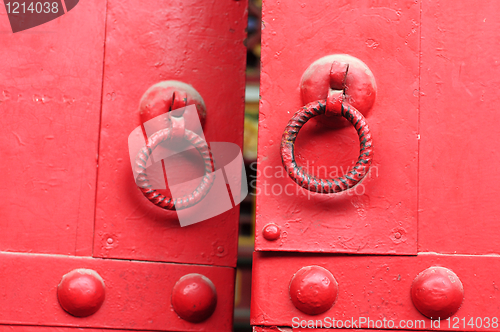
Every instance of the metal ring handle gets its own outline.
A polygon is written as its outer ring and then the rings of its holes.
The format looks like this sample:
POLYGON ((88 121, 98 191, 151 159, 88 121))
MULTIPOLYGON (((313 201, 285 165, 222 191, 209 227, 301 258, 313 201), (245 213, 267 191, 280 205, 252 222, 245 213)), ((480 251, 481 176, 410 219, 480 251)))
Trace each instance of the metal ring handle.
POLYGON ((318 178, 307 173, 298 166, 295 160, 294 149, 295 141, 299 131, 306 122, 314 117, 325 113, 326 109, 326 100, 319 100, 308 104, 295 113, 288 123, 283 134, 280 148, 283 165, 292 180, 302 187, 310 191, 320 193, 337 193, 353 187, 357 184, 365 177, 369 170, 371 165, 373 156, 372 137, 365 119, 362 114, 349 104, 344 102, 342 106, 340 114, 345 118, 354 126, 357 131, 360 143, 360 154, 356 164, 348 173, 342 176, 331 179, 324 179, 318 178))
POLYGON ((137 179, 137 184, 140 189, 146 198, 156 205, 164 209, 171 210, 179 210, 191 207, 197 204, 207 195, 215 180, 215 165, 211 153, 205 140, 193 132, 186 129, 183 138, 196 148, 204 160, 205 169, 205 173, 198 187, 192 193, 176 199, 165 196, 152 189, 147 176, 146 167, 147 162, 154 149, 161 143, 172 138, 172 128, 166 128, 155 133, 149 137, 147 144, 140 150, 135 160, 137 179))

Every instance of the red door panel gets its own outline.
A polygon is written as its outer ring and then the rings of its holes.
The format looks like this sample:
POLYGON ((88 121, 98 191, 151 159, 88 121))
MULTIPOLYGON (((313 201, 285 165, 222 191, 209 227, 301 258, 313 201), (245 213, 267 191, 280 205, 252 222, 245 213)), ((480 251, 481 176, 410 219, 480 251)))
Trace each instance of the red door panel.
POLYGON ((410 292, 415 277, 424 270, 433 266, 442 266, 454 271, 463 285, 465 297, 460 308, 450 321, 442 320, 440 330, 481 331, 500 331, 498 291, 500 263, 499 257, 482 257, 450 255, 423 254, 411 257, 363 256, 291 255, 284 256, 274 253, 255 253, 254 259, 252 293, 253 298, 252 315, 252 324, 264 326, 292 326, 299 320, 323 320, 327 317, 339 320, 355 320, 364 317, 373 320, 393 320, 397 330, 401 321, 406 324, 411 321, 414 326, 405 326, 400 328, 407 329, 425 330, 430 329, 431 320, 419 313, 413 304, 410 292), (289 291, 291 279, 297 271, 306 266, 321 266, 330 271, 338 283, 338 292, 336 301, 331 309, 322 314, 308 315, 298 310, 291 301, 289 291), (489 318, 490 326, 477 327, 475 320, 479 317, 485 322, 489 318), (473 319, 473 324, 468 323, 473 319))
MULTIPOLYGON (((141 124, 138 108, 141 97, 150 86, 165 80, 179 80, 192 85, 203 96, 207 109, 204 132, 207 142, 228 142, 241 148, 243 136, 243 104, 244 100, 246 1, 233 1, 214 4, 202 1, 132 2, 86 0, 81 2, 70 12, 48 23, 14 34, 10 30, 6 13, 0 4, 0 105, 2 132, 0 139, 1 170, 0 207, 0 283, 0 331, 73 331, 78 327, 89 331, 118 330, 157 331, 232 331, 234 287, 238 232, 238 210, 237 206, 209 220, 187 227, 180 227, 175 212, 166 212, 150 203, 137 188, 130 164, 128 135, 141 124), (105 298, 101 307, 89 317, 76 317, 63 310, 58 299, 58 288, 62 277, 71 271, 82 268, 95 270, 105 282, 105 298), (214 284, 205 280, 207 292, 216 292, 217 301, 214 311, 207 319, 193 323, 173 308, 174 287, 181 278, 190 274, 202 274, 214 284)), ((193 309, 186 299, 184 308, 189 314, 193 309)), ((208 305, 213 305, 214 297, 210 297, 208 305)))
POLYGON ((187 4, 182 1, 175 1, 167 5, 161 1, 138 2, 133 5, 119 1, 109 1, 108 12, 102 117, 95 231, 94 256, 101 257, 206 264, 224 266, 236 266, 238 209, 232 209, 218 216, 187 227, 180 226, 175 212, 162 210, 148 201, 137 188, 132 173, 127 142, 128 136, 136 127, 141 125, 138 108, 141 97, 151 85, 166 80, 178 80, 192 85, 201 95, 207 107, 206 125, 203 129, 207 142, 231 142, 242 146, 244 80, 245 76, 244 58, 246 50, 243 44, 246 24, 246 1, 216 2, 192 1, 187 4))
MULTIPOLYGON (((98 332, 108 332, 110 329, 86 329, 84 330, 80 328, 56 327, 29 326, 8 326, 2 325, 4 326, 0 326, 0 331, 3 332, 42 332, 75 332, 79 331, 98 332)), ((130 330, 113 330, 119 332, 125 332, 130 330)))
POLYGON ((33 255, 5 253, 0 255, 0 270, 5 271, 15 271, 15 278, 9 273, 2 273, 0 281, 3 286, 0 292, 0 304, 3 309, 0 313, 0 324, 89 327, 100 328, 179 331, 232 331, 231 315, 234 296, 234 269, 219 267, 112 260, 45 255, 33 255), (85 268, 95 270, 105 282, 105 300, 100 309, 91 316, 83 318, 74 317, 66 313, 58 303, 57 288, 63 275, 77 268, 85 268), (199 273, 210 279, 214 285, 217 293, 217 305, 212 316, 202 323, 190 323, 180 318, 173 309, 171 301, 173 287, 180 278, 191 273, 199 273))
MULTIPOLYGON (((470 3, 424 1, 384 2, 335 2, 334 9, 311 2, 285 6, 273 1, 264 2, 263 23, 263 69, 259 153, 260 170, 258 187, 256 245, 254 257, 252 293, 252 323, 257 331, 306 331, 294 325, 294 319, 315 324, 329 317, 338 321, 366 318, 376 321, 394 321, 394 327, 384 325, 383 330, 430 330, 499 331, 498 273, 500 266, 498 251, 498 209, 495 164, 500 157, 496 144, 499 117, 497 113, 499 79, 497 73, 499 44, 497 39, 499 6, 492 3, 479 3, 471 10, 470 3), (268 191, 292 182, 287 177, 265 172, 266 168, 278 169, 281 163, 277 141, 290 115, 301 106, 299 81, 304 70, 313 60, 332 53, 347 53, 364 61, 374 74, 378 86, 377 99, 372 110, 365 115, 373 136, 375 176, 362 182, 366 189, 363 195, 282 194, 268 191), (382 229, 398 231, 401 244, 382 236, 382 229), (267 223, 276 223, 279 231, 266 233, 267 241, 261 233, 267 223), (377 255, 334 255, 330 253, 356 253, 377 255), (397 226, 392 223, 399 219, 404 221, 397 226), (316 253, 294 253, 290 251, 307 251, 316 253), (408 253, 416 255, 394 256, 408 253)), ((332 135, 327 125, 331 121, 323 117, 299 134, 296 145, 297 159, 308 167, 348 164, 356 157, 357 144, 352 145, 352 157, 345 153, 346 137, 341 130, 332 135)), ((377 330, 383 327, 364 325, 364 329, 377 330)))
MULTIPOLYGON (((261 92, 256 223, 256 250, 394 254, 415 254, 417 247, 417 150, 419 65, 418 60, 419 49, 418 26, 420 18, 419 5, 411 1, 344 2, 328 2, 320 5, 311 1, 286 3, 267 1, 263 7, 263 36, 261 92), (295 184, 283 169, 280 154, 280 142, 287 123, 293 114, 302 106, 299 87, 302 74, 316 60, 330 54, 349 54, 365 62, 372 71, 378 88, 375 106, 365 115, 373 136, 374 158, 371 171, 361 184, 347 192, 339 194, 318 194, 309 192, 295 184), (279 240, 269 241, 262 236, 263 226, 272 222, 280 226, 282 234, 279 240)), ((295 147, 297 163, 313 174, 320 177, 344 175, 360 155, 357 133, 351 125, 345 126, 323 116, 309 121, 299 133, 295 147)))
MULTIPOLYGON (((254 332, 316 332, 314 331, 323 332, 321 331, 326 332, 331 331, 331 329, 320 329, 302 328, 298 328, 274 327, 255 327, 253 331, 254 332)), ((341 331, 352 331, 354 332, 365 331, 367 330, 355 329, 336 329, 334 330, 341 331)), ((390 330, 382 330, 372 329, 373 332, 392 331, 390 330)), ((415 331, 413 330, 406 330, 410 332, 415 331)))
POLYGON ((432 1, 424 1, 422 7, 422 43, 421 96, 421 120, 419 206, 419 251, 476 254, 500 254, 498 244, 500 240, 498 222, 500 207, 497 203, 499 174, 495 170, 500 158, 500 153, 496 141, 500 134, 500 130, 497 124, 500 120, 500 115, 498 111, 500 79, 498 72, 500 64, 498 36, 500 8, 497 3, 485 2, 471 10, 465 3, 448 1, 444 8, 432 1))
MULTIPOLYGON (((0 331, 5 332, 34 332, 72 332, 83 331, 79 328, 55 327, 30 326, 8 326, 2 325, 4 326, 0 326, 0 331)), ((85 331, 92 332, 106 332, 110 330, 106 329, 85 329, 85 331)), ((119 332, 124 332, 128 330, 113 330, 119 332)))
POLYGON ((105 1, 89 0, 79 3, 78 12, 72 11, 57 19, 28 31, 12 34, 3 5, 0 16, 0 58, 0 107, 2 132, 0 138, 2 164, 0 172, 0 197, 2 202, 0 206, 0 250, 8 251, 44 253, 72 255, 90 255, 92 251, 92 241, 94 218, 97 145, 98 145, 105 15, 105 1))

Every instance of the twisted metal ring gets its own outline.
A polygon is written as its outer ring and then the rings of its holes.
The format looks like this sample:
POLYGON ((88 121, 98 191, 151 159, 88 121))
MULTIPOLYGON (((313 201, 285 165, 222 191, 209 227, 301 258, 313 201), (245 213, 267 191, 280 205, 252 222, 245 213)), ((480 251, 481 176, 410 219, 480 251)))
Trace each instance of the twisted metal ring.
POLYGON ((352 106, 346 103, 342 104, 340 115, 347 119, 355 128, 358 134, 360 145, 360 154, 356 164, 348 173, 342 176, 331 179, 321 179, 307 173, 298 166, 295 160, 294 149, 295 141, 299 131, 306 122, 314 117, 325 113, 326 109, 326 100, 319 100, 308 104, 295 113, 288 123, 283 134, 280 149, 283 165, 292 180, 302 187, 310 191, 320 193, 336 193, 344 191, 353 187, 361 181, 369 171, 373 157, 372 137, 369 128, 363 115, 352 106))
POLYGON ((140 150, 135 160, 135 169, 137 176, 136 183, 146 198, 156 205, 164 209, 171 210, 179 210, 191 207, 197 204, 207 195, 215 180, 215 165, 211 153, 205 140, 190 130, 185 130, 183 138, 196 148, 202 157, 205 165, 205 173, 198 187, 190 194, 177 198, 172 198, 164 196, 153 189, 148 179, 146 166, 149 158, 153 151, 159 144, 172 138, 172 131, 170 127, 159 131, 149 137, 147 144, 140 150))

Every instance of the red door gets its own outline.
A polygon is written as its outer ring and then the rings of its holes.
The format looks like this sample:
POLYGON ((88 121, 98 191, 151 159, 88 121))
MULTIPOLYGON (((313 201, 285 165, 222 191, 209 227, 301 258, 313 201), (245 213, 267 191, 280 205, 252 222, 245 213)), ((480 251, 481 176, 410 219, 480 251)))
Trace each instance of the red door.
MULTIPOLYGON (((232 326, 238 214, 237 202, 217 215, 189 226, 181 227, 177 212, 157 207, 141 193, 135 182, 129 155, 129 136, 147 120, 158 114, 194 103, 201 114, 202 132, 206 141, 242 145, 246 10, 246 1, 211 3, 204 1, 158 1, 136 2, 84 0, 69 12, 45 24, 13 34, 7 16, 8 6, 0 8, 0 84, 1 136, 0 237, 1 295, 0 330, 14 329, 39 331, 85 327, 95 330, 230 331, 232 326), (154 100, 140 105, 141 98, 152 85, 171 80, 181 81, 187 85, 160 90, 154 100)), ((177 167, 204 174, 181 155, 177 167)), ((145 127, 143 142, 152 136, 145 127)), ((186 132, 190 127, 186 116, 186 132)))
POLYGON ((373 1, 297 2, 263 1, 262 59, 256 235, 253 274, 252 324, 256 331, 305 331, 312 328, 499 331, 498 272, 500 268, 497 191, 495 165, 500 159, 496 146, 498 113, 498 19, 500 8, 496 3, 471 3, 418 1, 373 1))

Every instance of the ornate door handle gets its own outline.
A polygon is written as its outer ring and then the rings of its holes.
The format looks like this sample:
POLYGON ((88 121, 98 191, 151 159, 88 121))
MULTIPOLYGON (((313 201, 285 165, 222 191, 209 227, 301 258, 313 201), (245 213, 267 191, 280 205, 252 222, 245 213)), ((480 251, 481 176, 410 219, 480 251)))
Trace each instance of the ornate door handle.
POLYGON ((215 179, 215 168, 211 153, 205 140, 190 130, 185 129, 182 138, 191 144, 199 152, 203 159, 205 168, 205 174, 197 188, 191 193, 179 198, 171 198, 161 194, 152 188, 147 176, 146 165, 149 158, 154 149, 161 143, 172 139, 174 130, 167 128, 157 132, 150 137, 145 147, 141 149, 136 158, 136 164, 137 184, 140 189, 146 198, 156 205, 164 209, 171 210, 178 210, 187 208, 193 206, 202 200, 208 193, 215 179))
POLYGON ((164 209, 171 210, 179 210, 191 207, 197 204, 207 195, 215 180, 215 166, 211 152, 206 141, 193 131, 186 128, 190 126, 189 119, 200 117, 203 122, 205 114, 204 103, 198 92, 188 85, 181 82, 167 81, 156 84, 147 91, 141 101, 141 112, 142 122, 145 123, 152 118, 156 119, 160 118, 162 124, 166 124, 167 128, 160 129, 148 138, 145 146, 140 149, 135 159, 134 170, 137 185, 146 198, 154 204, 164 209), (154 150, 162 143, 170 141, 178 142, 184 140, 196 149, 202 157, 204 165, 204 175, 196 189, 186 195, 177 198, 167 197, 153 188, 147 175, 147 163, 154 150), (185 113, 195 110, 194 114, 187 114, 187 120, 184 119, 184 112, 189 104, 194 104, 197 108, 193 107, 185 113))
POLYGON ((343 103, 339 114, 348 120, 356 128, 360 142, 360 154, 354 167, 345 175, 331 179, 321 179, 307 173, 296 164, 294 153, 294 144, 299 131, 308 120, 316 116, 323 114, 327 111, 327 100, 321 100, 310 103, 295 113, 288 123, 283 134, 281 144, 281 151, 282 163, 292 180, 302 187, 308 190, 319 193, 335 193, 343 191, 353 187, 357 184, 365 177, 368 172, 372 162, 373 152, 372 139, 371 134, 365 119, 362 114, 349 104, 343 103))
POLYGON ((364 90, 360 93, 354 89, 354 93, 367 94, 367 98, 356 98, 362 107, 370 108, 373 103, 376 89, 374 80, 368 68, 359 60, 346 55, 332 55, 319 60, 312 64, 303 76, 301 87, 303 100, 309 99, 313 96, 321 95, 322 91, 318 91, 318 76, 325 73, 325 67, 328 71, 329 86, 327 98, 310 102, 295 113, 288 123, 283 134, 280 148, 282 163, 291 179, 300 186, 310 191, 320 193, 337 193, 350 189, 360 182, 368 174, 373 158, 373 148, 372 137, 367 123, 363 115, 352 105, 345 100, 349 97, 346 93, 349 84, 358 84, 360 79, 364 90), (357 132, 360 144, 360 154, 354 167, 345 175, 331 179, 322 179, 309 174, 296 164, 294 151, 296 138, 303 125, 313 117, 323 114, 329 116, 342 116, 353 125, 357 132), (348 69, 352 62, 354 69, 354 78, 348 82, 348 69), (310 80, 311 76, 316 78, 310 80))

